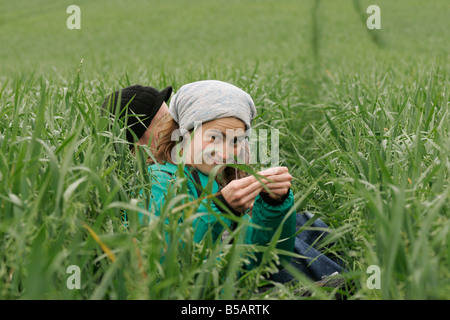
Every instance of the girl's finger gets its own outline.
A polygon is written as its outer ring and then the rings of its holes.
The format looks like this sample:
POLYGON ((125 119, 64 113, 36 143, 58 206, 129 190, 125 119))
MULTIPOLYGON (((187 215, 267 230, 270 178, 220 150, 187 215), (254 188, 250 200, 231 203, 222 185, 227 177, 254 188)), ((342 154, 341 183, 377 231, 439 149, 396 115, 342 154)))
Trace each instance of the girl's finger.
POLYGON ((269 183, 265 185, 271 190, 286 188, 290 188, 291 187, 291 183, 288 181, 284 181, 286 182, 273 183, 269 183))
POLYGON ((244 195, 250 193, 251 193, 255 190, 262 189, 261 183, 258 181, 256 181, 254 182, 243 189, 243 191, 244 195))
POLYGON ((276 175, 281 174, 289 171, 287 167, 274 167, 272 168, 266 169, 262 171, 259 172, 259 174, 263 176, 276 175))
POLYGON ((255 177, 253 176, 250 176, 236 180, 233 181, 238 189, 242 189, 250 185, 256 181, 257 181, 255 177))
POLYGON ((254 200, 258 194, 262 191, 262 187, 260 187, 254 190, 253 191, 242 198, 242 201, 245 203, 253 204, 254 200))
POLYGON ((282 173, 284 174, 276 175, 267 176, 267 179, 262 179, 264 180, 268 183, 278 182, 288 180, 292 180, 292 176, 288 173, 282 173))

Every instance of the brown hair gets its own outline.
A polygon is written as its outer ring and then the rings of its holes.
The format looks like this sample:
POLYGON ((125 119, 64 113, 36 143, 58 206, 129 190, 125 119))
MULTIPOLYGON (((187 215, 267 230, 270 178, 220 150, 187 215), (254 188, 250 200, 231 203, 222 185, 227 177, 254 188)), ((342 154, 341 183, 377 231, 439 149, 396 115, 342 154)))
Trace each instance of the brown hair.
MULTIPOLYGON (((160 120, 162 121, 157 144, 157 151, 155 155, 155 159, 157 163, 162 164, 167 162, 174 164, 172 160, 172 151, 181 140, 172 140, 172 135, 175 130, 179 129, 179 125, 170 115, 166 115, 164 119, 160 120)), ((216 177, 216 181, 223 187, 233 180, 242 178, 248 175, 245 171, 231 167, 227 166, 223 171, 220 176, 216 177)), ((148 164, 153 164, 154 162, 150 156, 147 161, 148 164)), ((248 152, 247 148, 244 152, 248 152)))
MULTIPOLYGON (((166 162, 173 163, 171 159, 171 154, 172 150, 176 145, 180 141, 172 141, 172 134, 175 130, 180 129, 176 121, 169 115, 165 115, 165 118, 160 121, 162 121, 158 139, 156 148, 157 150, 155 157, 156 162, 162 164, 166 162)), ((147 162, 151 163, 153 162, 150 157, 147 162)))

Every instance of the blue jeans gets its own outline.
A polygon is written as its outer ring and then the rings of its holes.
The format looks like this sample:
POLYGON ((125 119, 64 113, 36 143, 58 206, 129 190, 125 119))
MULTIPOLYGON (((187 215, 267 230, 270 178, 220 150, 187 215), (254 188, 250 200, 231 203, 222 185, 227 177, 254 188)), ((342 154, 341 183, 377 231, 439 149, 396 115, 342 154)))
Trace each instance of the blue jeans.
MULTIPOLYGON (((297 235, 295 241, 294 252, 300 255, 308 257, 309 258, 292 258, 289 264, 294 267, 299 271, 315 281, 321 280, 323 276, 328 276, 336 272, 340 273, 345 271, 341 265, 343 263, 337 259, 332 259, 326 256, 318 250, 318 244, 328 233, 323 230, 309 230, 309 227, 325 229, 329 227, 322 221, 317 218, 311 225, 297 235)), ((296 278, 285 269, 283 269, 271 276, 272 280, 277 282, 284 283, 288 282, 296 278)), ((297 231, 309 221, 313 216, 311 213, 306 212, 302 213, 297 213, 296 220, 296 225, 297 231)))

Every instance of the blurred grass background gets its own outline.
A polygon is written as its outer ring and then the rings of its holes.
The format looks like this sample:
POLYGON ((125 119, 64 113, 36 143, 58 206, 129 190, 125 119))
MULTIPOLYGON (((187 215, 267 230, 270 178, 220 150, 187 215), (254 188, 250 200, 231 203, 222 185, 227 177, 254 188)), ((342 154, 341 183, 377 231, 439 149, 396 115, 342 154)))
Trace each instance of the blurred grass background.
POLYGON ((35 2, 20 0, 12 2, 3 1, 0 5, 1 46, 0 53, 2 75, 19 71, 66 75, 77 68, 80 60, 84 59, 84 73, 108 77, 124 70, 131 76, 145 72, 150 77, 165 70, 167 74, 190 74, 186 69, 207 71, 252 68, 257 63, 260 68, 287 69, 302 75, 312 66, 312 41, 318 41, 321 66, 332 73, 341 68, 362 74, 373 65, 381 62, 411 65, 428 61, 434 57, 447 58, 449 46, 447 39, 449 27, 448 17, 448 3, 444 1, 376 1, 381 10, 382 29, 369 31, 361 19, 370 16, 364 12, 372 2, 351 0, 323 1, 308 0, 300 1, 233 1, 148 1, 138 0, 131 3, 124 1, 79 1, 75 4, 81 8, 81 30, 70 30, 66 28, 67 13, 66 8, 74 1, 41 1, 35 2), (378 34, 383 46, 379 47, 371 41, 370 33, 378 34), (313 34, 313 23, 317 24, 317 34, 313 34))
MULTIPOLYGON (((261 298, 238 281, 222 284, 216 279, 225 271, 210 258, 207 270, 195 250, 181 257, 187 267, 181 271, 172 265, 167 271, 172 277, 162 281, 155 247, 160 248, 155 230, 143 228, 125 234, 120 228, 120 205, 132 211, 131 192, 149 184, 134 172, 143 161, 134 162, 120 142, 123 135, 117 127, 110 133, 104 133, 106 120, 99 117, 97 108, 107 93, 119 87, 137 83, 162 88, 171 84, 175 91, 185 83, 208 78, 232 82, 251 93, 262 116, 254 125, 279 128, 281 158, 293 174, 297 210, 309 210, 334 227, 333 239, 338 245, 329 254, 341 254, 348 265, 351 279, 362 282, 356 298, 450 298, 449 211, 449 56, 450 4, 447 0, 419 1, 314 0, 294 1, 198 1, 33 1, 0 1, 0 156, 0 229, 2 240, 0 271, 0 296, 4 298, 220 298, 261 298), (69 263, 80 265, 83 275, 81 291, 67 291, 65 270, 69 263), (372 264, 381 266, 382 290, 370 290, 364 287, 367 267, 372 264), (89 224, 115 252, 118 261, 111 262, 81 224, 89 224), (365 9, 374 3, 381 8, 381 30, 367 30, 365 9), (77 4, 81 10, 81 30, 67 30, 67 6, 77 4), (141 279, 136 246, 131 240, 135 237, 143 241, 138 244, 149 279, 141 279), (129 186, 131 175, 136 184, 129 186)), ((278 297, 295 298, 291 291, 282 291, 278 297)), ((232 249, 227 256, 228 262, 237 263, 232 249)), ((316 292, 317 298, 330 298, 325 293, 316 292)))

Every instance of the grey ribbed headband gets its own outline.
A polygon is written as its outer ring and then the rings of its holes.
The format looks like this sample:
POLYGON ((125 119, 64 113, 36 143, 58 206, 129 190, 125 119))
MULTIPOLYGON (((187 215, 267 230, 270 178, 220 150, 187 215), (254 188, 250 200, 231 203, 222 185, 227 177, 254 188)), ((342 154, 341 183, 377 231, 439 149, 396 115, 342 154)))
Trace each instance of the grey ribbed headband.
POLYGON ((225 82, 214 80, 205 80, 186 84, 180 88, 170 101, 169 112, 172 117, 178 124, 180 128, 190 130, 194 128, 194 123, 198 121, 202 123, 216 119, 227 117, 234 117, 243 121, 247 129, 251 128, 251 123, 256 115, 256 109, 253 101, 250 95, 233 85, 225 82))

